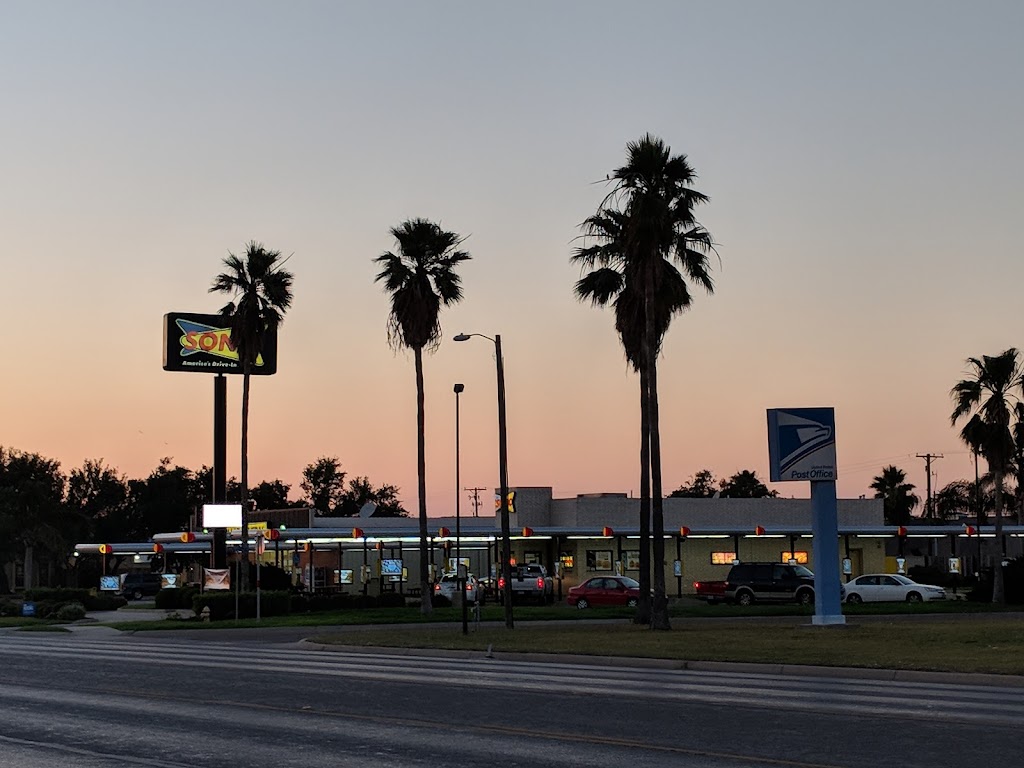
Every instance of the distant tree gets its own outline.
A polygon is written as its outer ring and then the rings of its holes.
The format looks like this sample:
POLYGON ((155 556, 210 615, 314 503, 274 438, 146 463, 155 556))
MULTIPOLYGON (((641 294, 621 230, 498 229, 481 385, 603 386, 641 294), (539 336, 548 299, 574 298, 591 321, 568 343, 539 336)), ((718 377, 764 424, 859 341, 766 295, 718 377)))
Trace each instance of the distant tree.
POLYGON ((249 494, 249 498, 255 502, 255 509, 261 510, 284 509, 294 505, 288 499, 291 486, 279 480, 264 481, 253 487, 249 494))
POLYGON ((893 525, 905 525, 910 522, 912 510, 919 504, 919 497, 913 493, 915 486, 906 482, 906 473, 892 464, 883 468, 882 473, 874 478, 870 487, 875 491, 874 498, 883 500, 883 511, 886 524, 893 525))
POLYGON ((408 513, 401 504, 397 496, 399 488, 392 485, 384 485, 376 489, 366 476, 358 476, 349 480, 335 513, 340 516, 353 516, 358 515, 365 504, 370 503, 375 504, 374 517, 407 517, 408 513))
POLYGON ((706 468, 697 472, 692 478, 670 494, 669 498, 710 498, 720 491, 718 484, 712 472, 706 468))
POLYGON ((957 480, 949 483, 935 493, 933 500, 933 505, 936 515, 940 520, 947 521, 965 517, 976 518, 978 511, 978 502, 980 497, 982 505, 982 520, 987 519, 986 510, 990 512, 993 501, 991 493, 985 491, 984 487, 967 480, 957 480))
POLYGON ((998 355, 967 359, 969 376, 955 384, 950 393, 955 405, 950 424, 955 426, 960 420, 967 418, 960 435, 965 444, 985 458, 994 479, 994 509, 995 531, 991 553, 996 566, 993 570, 993 603, 1005 604, 1003 569, 998 565, 1001 554, 997 548, 1002 540, 1004 478, 1013 468, 1014 444, 1011 428, 1012 416, 1024 385, 1024 379, 1017 349, 1011 348, 998 355))
MULTIPOLYGON (((247 245, 244 259, 229 253, 223 263, 228 270, 215 276, 210 292, 225 293, 233 297, 220 311, 223 320, 229 325, 231 341, 237 351, 243 374, 241 433, 241 467, 240 494, 242 506, 241 550, 243 560, 248 562, 248 451, 250 384, 251 373, 260 359, 266 340, 282 322, 284 314, 291 305, 293 275, 284 268, 280 252, 266 249, 263 245, 252 241, 247 245)), ((242 571, 243 588, 247 587, 247 576, 242 571)))
POLYGON ((36 553, 45 554, 62 569, 66 567, 66 561, 73 543, 67 539, 67 516, 63 502, 66 480, 58 462, 39 455, 0 446, 0 594, 12 591, 3 566, 21 557, 25 567, 25 587, 33 586, 32 580, 36 553))
POLYGON ((129 497, 128 502, 131 509, 127 518, 130 528, 124 532, 125 540, 144 541, 154 532, 172 532, 188 529, 191 516, 202 502, 195 497, 196 487, 194 474, 186 467, 171 464, 172 459, 166 456, 145 479, 129 479, 128 484, 129 497))
POLYGON ((303 479, 301 483, 301 487, 310 506, 314 507, 320 515, 327 516, 333 515, 342 498, 346 473, 340 469, 340 460, 336 457, 321 457, 313 463, 306 466, 303 471, 303 479))
POLYGON ((425 420, 423 366, 423 352, 437 346, 441 337, 440 314, 442 307, 454 305, 462 299, 461 279, 456 270, 460 264, 472 258, 469 253, 460 249, 463 238, 456 233, 443 230, 439 224, 420 218, 405 221, 390 230, 397 245, 397 252, 386 252, 374 259, 381 267, 374 281, 383 283, 392 300, 387 324, 389 341, 395 349, 411 349, 414 355, 417 401, 418 504, 420 547, 421 612, 428 615, 432 610, 428 560, 425 449, 425 420))
POLYGON ((746 470, 741 470, 726 480, 720 482, 721 496, 725 498, 774 498, 778 496, 778 492, 769 489, 756 475, 756 471, 746 470))
POLYGON ((139 518, 129 500, 128 479, 100 460, 86 460, 80 468, 72 469, 69 475, 65 502, 70 516, 79 520, 83 530, 82 540, 106 542, 119 542, 136 540, 136 534, 144 529, 144 521, 139 518))

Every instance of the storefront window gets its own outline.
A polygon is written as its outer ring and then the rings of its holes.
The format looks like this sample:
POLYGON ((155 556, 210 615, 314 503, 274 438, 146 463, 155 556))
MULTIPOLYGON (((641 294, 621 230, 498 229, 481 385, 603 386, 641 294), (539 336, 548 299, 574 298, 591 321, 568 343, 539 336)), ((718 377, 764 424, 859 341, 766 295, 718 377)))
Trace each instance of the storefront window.
POLYGON ((587 550, 586 555, 587 571, 612 571, 612 554, 611 550, 587 550))
POLYGON ((710 559, 711 564, 716 565, 732 565, 737 558, 735 552, 711 552, 710 559))
POLYGON ((805 565, 809 563, 808 551, 797 551, 791 552, 785 551, 780 553, 780 562, 788 564, 798 564, 805 565))

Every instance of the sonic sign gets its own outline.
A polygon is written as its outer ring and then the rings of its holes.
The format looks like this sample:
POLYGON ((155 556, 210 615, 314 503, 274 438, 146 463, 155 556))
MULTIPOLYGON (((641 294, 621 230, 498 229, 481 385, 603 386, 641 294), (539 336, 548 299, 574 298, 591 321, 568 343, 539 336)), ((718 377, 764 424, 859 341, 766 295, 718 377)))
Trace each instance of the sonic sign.
MULTIPOLYGON (((169 371, 239 374, 243 373, 237 349, 231 340, 230 331, 219 314, 169 313, 164 316, 164 340, 163 369, 169 371)), ((273 375, 277 370, 277 336, 275 328, 267 334, 262 351, 250 373, 254 375, 273 375)))

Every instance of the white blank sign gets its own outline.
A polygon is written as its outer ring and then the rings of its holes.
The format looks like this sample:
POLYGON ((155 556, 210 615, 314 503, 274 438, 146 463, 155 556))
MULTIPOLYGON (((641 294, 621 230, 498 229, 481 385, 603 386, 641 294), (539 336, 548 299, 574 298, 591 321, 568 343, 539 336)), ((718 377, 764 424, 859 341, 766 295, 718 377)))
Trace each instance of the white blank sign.
POLYGON ((240 528, 242 523, 242 508, 240 504, 203 504, 203 528, 240 528))

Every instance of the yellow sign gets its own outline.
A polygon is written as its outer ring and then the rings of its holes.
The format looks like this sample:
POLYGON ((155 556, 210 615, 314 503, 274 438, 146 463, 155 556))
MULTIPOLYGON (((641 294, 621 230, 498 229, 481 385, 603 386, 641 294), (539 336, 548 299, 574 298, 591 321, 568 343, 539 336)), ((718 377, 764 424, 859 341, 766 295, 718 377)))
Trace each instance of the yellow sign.
MULTIPOLYGON (((262 521, 256 522, 250 521, 248 524, 248 530, 251 532, 255 530, 260 531, 264 531, 268 528, 267 521, 262 521)), ((230 533, 241 533, 241 527, 237 528, 230 528, 226 530, 230 533)))
MULTIPOLYGON (((510 514, 514 514, 516 512, 515 505, 515 501, 516 491, 509 491, 507 495, 508 503, 508 510, 510 514)), ((500 494, 495 494, 494 500, 495 506, 495 511, 500 510, 501 506, 501 499, 500 494)))

